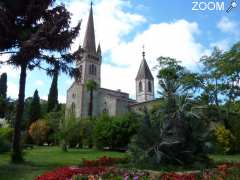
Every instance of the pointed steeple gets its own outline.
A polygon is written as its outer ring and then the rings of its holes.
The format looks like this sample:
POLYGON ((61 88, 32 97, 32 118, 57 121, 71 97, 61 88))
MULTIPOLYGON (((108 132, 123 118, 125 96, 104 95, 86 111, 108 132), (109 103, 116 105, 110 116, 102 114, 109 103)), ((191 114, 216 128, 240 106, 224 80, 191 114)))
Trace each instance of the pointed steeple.
POLYGON ((97 50, 97 54, 101 55, 101 47, 99 42, 97 50))
POLYGON ((154 79, 152 74, 146 61, 145 57, 145 53, 144 48, 142 54, 143 58, 138 72, 136 79, 137 80, 145 79, 152 80, 154 79))
POLYGON ((95 36, 94 25, 93 14, 92 3, 91 1, 91 5, 88 19, 86 31, 84 40, 83 44, 83 48, 92 53, 96 53, 95 36))

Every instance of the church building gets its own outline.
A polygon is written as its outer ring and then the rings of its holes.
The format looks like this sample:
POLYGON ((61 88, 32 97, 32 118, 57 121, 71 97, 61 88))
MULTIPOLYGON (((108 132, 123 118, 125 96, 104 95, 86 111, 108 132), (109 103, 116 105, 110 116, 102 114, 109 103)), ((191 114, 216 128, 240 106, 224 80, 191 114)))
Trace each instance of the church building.
POLYGON ((78 76, 70 87, 67 92, 66 110, 66 114, 72 113, 78 118, 87 118, 89 114, 90 93, 86 86, 89 81, 95 81, 97 85, 96 89, 92 91, 92 116, 98 116, 105 112, 111 116, 115 116, 124 114, 131 110, 131 109, 136 110, 143 105, 145 106, 145 104, 154 101, 154 79, 146 61, 145 56, 145 52, 143 52, 143 57, 138 73, 136 77, 136 100, 129 99, 129 94, 118 90, 112 90, 101 87, 101 71, 102 57, 100 43, 96 49, 95 35, 92 4, 91 4, 83 46, 79 47, 76 64, 78 71, 78 76))

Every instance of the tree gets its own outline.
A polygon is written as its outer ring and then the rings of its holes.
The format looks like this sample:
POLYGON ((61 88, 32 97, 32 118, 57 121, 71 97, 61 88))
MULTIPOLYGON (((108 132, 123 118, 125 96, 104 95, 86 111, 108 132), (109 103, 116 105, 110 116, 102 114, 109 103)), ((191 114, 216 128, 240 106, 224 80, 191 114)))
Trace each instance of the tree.
POLYGON ((23 160, 22 156, 20 143, 21 137, 21 131, 20 127, 24 110, 25 88, 27 72, 27 69, 32 70, 36 67, 40 67, 43 62, 46 51, 60 51, 58 52, 66 51, 70 46, 73 40, 78 34, 80 26, 80 22, 76 27, 72 28, 70 26, 70 14, 63 5, 53 6, 55 0, 36 0, 32 1, 26 0, 22 1, 14 0, 10 1, 6 0, 2 0, 0 4, 0 53, 2 54, 7 53, 12 55, 7 61, 1 62, 1 64, 6 63, 21 69, 20 70, 19 91, 18 96, 14 129, 13 145, 12 162, 18 162, 23 160))
POLYGON ((191 81, 186 81, 186 79, 192 74, 179 64, 179 62, 171 58, 159 57, 159 69, 160 69, 158 74, 159 84, 161 88, 160 92, 163 103, 158 111, 155 110, 154 120, 152 120, 147 111, 145 113, 145 117, 141 127, 136 137, 134 138, 130 149, 134 162, 138 164, 142 162, 157 165, 163 164, 182 165, 191 164, 194 162, 199 162, 207 163, 206 149, 204 144, 207 131, 207 129, 201 119, 200 113, 201 111, 200 107, 195 107, 190 91, 192 89, 191 81), (156 121, 157 116, 159 120, 156 121))
POLYGON ((28 132, 33 140, 37 145, 41 145, 45 142, 47 141, 47 137, 49 129, 49 128, 46 121, 44 120, 37 120, 36 122, 32 123, 29 129, 29 132, 28 132))
POLYGON ((4 118, 5 117, 6 109, 7 93, 7 75, 8 74, 5 73, 1 74, 0 79, 0 118, 4 118))
POLYGON ((8 74, 5 73, 1 74, 0 79, 0 96, 5 99, 7 98, 7 75, 8 74))
POLYGON ((58 63, 57 62, 54 68, 54 70, 52 74, 53 74, 53 77, 49 93, 48 98, 48 103, 47 112, 50 112, 58 109, 58 84, 59 68, 60 68, 58 63))
POLYGON ((93 115, 93 93, 97 88, 98 87, 97 83, 93 80, 89 80, 88 82, 87 80, 86 88, 87 86, 87 91, 89 91, 89 99, 88 112, 88 116, 91 118, 93 115))
POLYGON ((29 115, 28 126, 29 128, 31 124, 39 119, 40 119, 41 115, 41 109, 40 98, 38 94, 38 90, 35 90, 31 103, 29 109, 29 115))

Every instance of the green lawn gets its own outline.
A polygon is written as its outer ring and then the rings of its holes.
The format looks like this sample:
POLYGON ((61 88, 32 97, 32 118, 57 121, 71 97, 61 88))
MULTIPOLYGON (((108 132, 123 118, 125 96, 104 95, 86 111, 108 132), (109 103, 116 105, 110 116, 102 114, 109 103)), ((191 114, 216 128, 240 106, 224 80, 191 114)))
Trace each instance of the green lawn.
POLYGON ((212 155, 209 157, 215 161, 213 162, 220 163, 227 163, 225 162, 232 163, 240 163, 240 156, 239 154, 237 155, 212 155))
MULTIPOLYGON (((26 150, 25 155, 26 163, 20 165, 16 165, 10 164, 10 154, 0 155, 0 180, 33 180, 37 176, 42 174, 43 172, 52 170, 58 167, 65 166, 70 166, 82 164, 81 163, 82 158, 89 159, 95 159, 104 155, 114 157, 123 157, 126 155, 123 153, 105 151, 101 151, 85 149, 77 150, 78 149, 72 150, 68 152, 64 152, 58 147, 36 147, 32 150, 26 150)), ((230 162, 240 162, 240 155, 211 155, 210 157, 217 163, 230 162)))
POLYGON ((95 159, 104 155, 114 157, 123 157, 126 155, 123 153, 104 151, 91 150, 87 149, 81 150, 69 150, 69 152, 64 152, 58 147, 38 147, 34 149, 25 151, 25 156, 26 162, 25 164, 17 165, 10 164, 10 155, 8 154, 0 155, 0 180, 33 180, 37 176, 42 174, 43 172, 51 170, 57 167, 66 166, 79 165, 82 158, 89 159, 95 159))

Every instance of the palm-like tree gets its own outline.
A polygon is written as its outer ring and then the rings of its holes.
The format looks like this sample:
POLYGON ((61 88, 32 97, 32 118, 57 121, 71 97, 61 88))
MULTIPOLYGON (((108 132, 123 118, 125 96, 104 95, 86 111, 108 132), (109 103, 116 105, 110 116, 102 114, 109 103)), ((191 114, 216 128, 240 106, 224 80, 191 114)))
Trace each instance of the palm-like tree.
POLYGON ((7 64, 12 65, 20 69, 19 91, 17 105, 15 124, 14 129, 13 145, 12 162, 18 162, 23 160, 20 145, 21 131, 20 126, 24 109, 25 89, 27 69, 32 70, 36 67, 41 67, 42 62, 48 62, 42 57, 46 55, 46 51, 60 51, 58 52, 66 51, 70 46, 73 40, 78 34, 80 27, 80 22, 75 28, 70 28, 70 14, 63 5, 53 6, 55 0, 25 0, 21 1, 17 0, 1 0, 0 5, 0 54, 4 54, 6 53, 11 55, 7 61, 0 61, 0 64, 6 63, 7 64))
POLYGON ((87 92, 88 90, 90 94, 89 97, 88 113, 88 115, 91 119, 93 115, 93 92, 97 89, 98 85, 94 80, 89 80, 89 82, 88 80, 86 84, 87 92))

